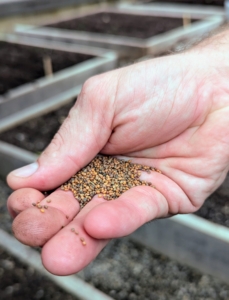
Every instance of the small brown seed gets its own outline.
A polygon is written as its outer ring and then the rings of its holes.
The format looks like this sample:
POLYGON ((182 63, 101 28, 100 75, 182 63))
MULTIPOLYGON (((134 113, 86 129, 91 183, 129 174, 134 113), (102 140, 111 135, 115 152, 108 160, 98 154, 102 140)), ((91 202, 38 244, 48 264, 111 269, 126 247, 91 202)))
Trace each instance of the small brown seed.
POLYGON ((85 247, 86 243, 86 242, 84 238, 82 236, 80 239, 81 242, 85 247))
POLYGON ((36 203, 32 203, 33 207, 34 206, 38 205, 36 203))
POLYGON ((46 202, 49 203, 51 202, 51 199, 47 199, 46 202))
POLYGON ((45 211, 43 208, 39 210, 42 212, 43 214, 45 211))
POLYGON ((48 206, 46 205, 43 206, 45 207, 43 208, 48 209, 48 206))

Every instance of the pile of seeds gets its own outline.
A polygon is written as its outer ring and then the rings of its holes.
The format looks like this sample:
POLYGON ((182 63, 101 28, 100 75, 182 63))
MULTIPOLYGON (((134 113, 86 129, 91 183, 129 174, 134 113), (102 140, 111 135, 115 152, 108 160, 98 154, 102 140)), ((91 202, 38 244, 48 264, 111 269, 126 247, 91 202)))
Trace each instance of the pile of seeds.
POLYGON ((81 170, 69 180, 61 186, 61 189, 66 191, 69 190, 73 192, 74 196, 79 202, 81 209, 96 195, 105 199, 110 200, 118 198, 121 194, 133 187, 138 186, 150 186, 155 188, 151 183, 139 179, 141 171, 145 171, 149 173, 153 171, 161 172, 160 171, 152 167, 131 163, 131 161, 126 161, 118 159, 114 157, 108 156, 97 156, 85 167, 81 170))

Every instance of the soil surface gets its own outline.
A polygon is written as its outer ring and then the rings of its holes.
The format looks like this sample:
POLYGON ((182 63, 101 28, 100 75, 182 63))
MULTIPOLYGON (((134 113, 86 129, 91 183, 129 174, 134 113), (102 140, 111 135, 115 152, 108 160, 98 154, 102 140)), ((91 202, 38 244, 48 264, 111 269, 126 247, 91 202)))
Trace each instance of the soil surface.
POLYGON ((200 209, 200 210, 196 212, 197 215, 214 222, 215 223, 223 225, 227 227, 229 227, 229 174, 228 174, 224 182, 218 190, 208 197, 204 204, 200 209))
POLYGON ((204 5, 224 6, 224 0, 155 0, 151 1, 145 0, 146 1, 142 0, 144 1, 138 1, 142 3, 142 2, 147 3, 158 2, 175 3, 189 4, 204 5))
POLYGON ((66 292, 64 291, 44 276, 37 272, 33 267, 27 266, 23 264, 5 251, 0 247, 0 300, 39 300, 37 299, 45 300, 77 300, 78 298, 74 297, 66 292))
POLYGON ((4 94, 11 89, 30 82, 45 76, 43 62, 43 57, 50 57, 52 64, 52 68, 54 73, 79 63, 84 61, 92 57, 88 55, 70 52, 61 51, 35 47, 21 45, 4 42, 0 42, 0 95, 4 94))
MULTIPOLYGON (((5 182, 0 178, 0 228, 8 232, 8 233, 12 233, 11 226, 12 220, 8 212, 6 203, 7 201, 7 199, 11 193, 11 189, 7 186, 5 182)), ((1 270, 0 273, 1 275, 1 270)), ((1 300, 1 296, 0 298, 1 300)))
POLYGON ((41 117, 35 118, 16 127, 12 129, 2 133, 0 133, 0 140, 4 141, 35 153, 38 154, 46 148, 64 120, 67 116, 70 109, 75 101, 73 101, 66 105, 55 111, 49 113, 41 117))
POLYGON ((99 13, 87 16, 48 25, 47 27, 53 27, 63 29, 83 31, 108 34, 120 36, 125 36, 145 39, 164 32, 174 29, 178 27, 183 26, 183 20, 179 18, 159 17, 145 16, 111 13, 99 13))

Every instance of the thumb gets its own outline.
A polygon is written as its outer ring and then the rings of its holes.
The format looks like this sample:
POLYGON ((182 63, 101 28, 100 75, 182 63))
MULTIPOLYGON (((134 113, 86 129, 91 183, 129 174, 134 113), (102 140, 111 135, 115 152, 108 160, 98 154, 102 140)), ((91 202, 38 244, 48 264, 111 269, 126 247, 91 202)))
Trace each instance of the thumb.
POLYGON ((38 161, 9 173, 7 180, 9 185, 13 189, 17 189, 27 187, 31 187, 40 190, 50 190, 56 188, 71 177, 79 170, 93 159, 104 146, 110 137, 114 110, 113 100, 106 96, 116 94, 111 90, 113 85, 109 85, 109 80, 101 80, 101 75, 89 79, 85 84, 74 106, 70 111, 68 116, 58 131, 49 145, 39 157, 38 161))

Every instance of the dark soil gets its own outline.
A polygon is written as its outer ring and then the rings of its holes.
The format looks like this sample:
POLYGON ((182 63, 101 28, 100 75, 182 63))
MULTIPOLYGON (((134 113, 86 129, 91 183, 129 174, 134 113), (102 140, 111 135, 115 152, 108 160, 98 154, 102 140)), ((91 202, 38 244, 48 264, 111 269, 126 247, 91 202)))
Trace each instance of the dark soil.
POLYGON ((2 133, 0 133, 0 140, 4 141, 30 151, 38 154, 45 149, 50 142, 53 137, 68 114, 69 111, 75 101, 66 105, 55 111, 49 113, 41 117, 35 118, 20 125, 12 129, 2 133))
MULTIPOLYGON (((8 233, 12 233, 11 226, 12 220, 9 213, 8 212, 6 203, 7 199, 11 193, 12 192, 11 190, 1 178, 0 179, 0 225, 1 229, 2 229, 8 232, 8 233)), ((1 270, 0 273, 1 275, 1 270)), ((1 296, 0 298, 1 300, 1 296)))
POLYGON ((155 0, 151 1, 145 0, 146 1, 142 0, 144 1, 138 1, 142 3, 142 2, 147 3, 158 2, 175 3, 189 4, 204 5, 222 6, 224 6, 224 0, 155 0))
POLYGON ((51 58, 53 71, 54 73, 79 63, 84 61, 92 57, 92 56, 77 53, 54 50, 36 47, 15 44, 4 42, 0 42, 0 95, 5 93, 11 89, 30 82, 45 76, 43 64, 43 59, 46 55, 51 58))
POLYGON ((225 284, 213 278, 212 276, 204 275, 193 269, 178 263, 164 256, 130 241, 123 239, 118 239, 112 241, 89 266, 80 273, 80 277, 117 300, 210 300, 214 300, 229 299, 229 285, 225 284))
POLYGON ((125 36, 145 39, 151 37, 155 35, 160 34, 178 27, 183 26, 183 20, 179 18, 159 17, 145 16, 125 14, 109 13, 98 13, 95 14, 66 21, 55 23, 48 25, 48 27, 53 27, 63 29, 83 31, 108 34, 120 36, 125 36))
POLYGON ((39 273, 32 267, 27 266, 23 264, 9 254, 0 247, 0 300, 39 300, 37 299, 45 300, 76 300, 77 298, 71 295, 64 291, 44 276, 39 273))
POLYGON ((203 206, 196 213, 197 215, 214 222, 215 223, 223 225, 227 227, 229 227, 229 174, 228 174, 225 181, 218 190, 208 197, 203 206))

